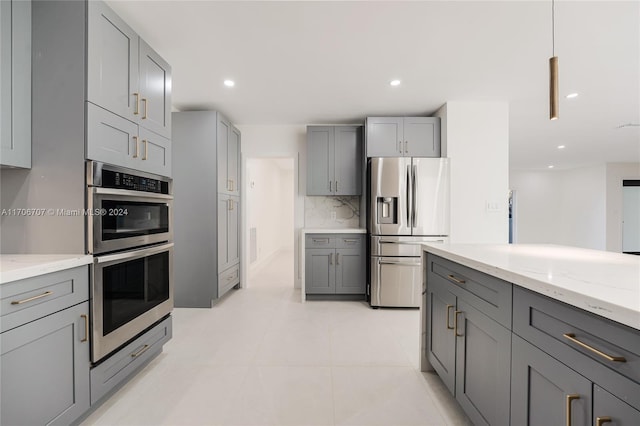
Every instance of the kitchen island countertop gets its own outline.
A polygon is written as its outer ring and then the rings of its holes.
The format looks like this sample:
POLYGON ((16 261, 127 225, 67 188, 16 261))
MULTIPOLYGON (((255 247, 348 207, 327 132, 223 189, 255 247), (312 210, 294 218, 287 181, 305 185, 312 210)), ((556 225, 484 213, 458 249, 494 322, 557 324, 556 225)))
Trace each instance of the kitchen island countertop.
POLYGON ((11 282, 72 268, 89 264, 93 262, 93 256, 81 254, 56 254, 52 255, 42 254, 2 254, 0 257, 0 284, 11 282))
POLYGON ((631 327, 640 331, 640 256, 556 245, 522 244, 424 244, 424 250, 546 296, 631 327))

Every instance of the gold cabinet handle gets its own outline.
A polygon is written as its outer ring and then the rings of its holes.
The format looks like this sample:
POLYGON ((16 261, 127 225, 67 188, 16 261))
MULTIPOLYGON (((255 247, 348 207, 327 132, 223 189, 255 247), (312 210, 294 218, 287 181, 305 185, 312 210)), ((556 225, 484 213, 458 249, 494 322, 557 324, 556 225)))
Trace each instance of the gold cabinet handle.
POLYGON ((134 109, 134 115, 138 115, 139 114, 139 110, 140 94, 138 93, 134 93, 135 100, 134 109))
POLYGON ((454 308, 454 305, 448 305, 450 304, 446 305, 447 312, 446 315, 446 328, 449 329, 454 329, 454 327, 449 324, 450 312, 451 309, 454 308))
POLYGON ((144 154, 142 158, 142 160, 147 160, 148 154, 148 140, 144 139, 142 141, 144 150, 144 154))
POLYGON ((138 136, 133 136, 134 144, 134 151, 133 158, 138 158, 139 153, 138 144, 139 140, 138 136))
POLYGON ((576 338, 574 333, 564 333, 563 337, 596 354, 604 358, 609 361, 618 362, 626 362, 626 358, 619 356, 612 356, 605 353, 581 341, 576 338))
POLYGON ((340 253, 337 253, 336 256, 336 265, 340 265, 340 253))
POLYGON ((602 417, 597 417, 596 420, 596 426, 601 426, 606 423, 611 423, 613 418, 606 416, 602 417))
POLYGON ((566 395, 566 426, 571 426, 572 424, 572 401, 580 399, 580 396, 576 394, 568 394, 570 395, 566 395))
POLYGON ((465 284, 466 282, 466 280, 464 280, 457 278, 453 275, 449 274, 448 277, 448 279, 456 283, 461 284, 465 284))
POLYGON ((233 200, 229 199, 228 202, 228 210, 233 210, 233 200))
POLYGON ((458 315, 463 313, 463 311, 459 311, 457 309, 454 313, 454 332, 456 337, 463 337, 464 335, 458 333, 458 315))
POLYGON ((408 141, 405 141, 405 153, 408 153, 408 141))
POLYGON ((332 265, 333 265, 333 253, 330 253, 329 258, 329 264, 332 265))
POLYGON ((145 352, 150 348, 150 345, 146 344, 141 348, 141 349, 136 352, 132 353, 130 357, 135 358, 141 355, 145 352))
POLYGON ((143 106, 144 106, 144 110, 143 114, 141 118, 143 119, 147 119, 148 101, 146 98, 142 98, 143 106))
POLYGON ((88 340, 89 326, 89 322, 88 315, 86 314, 82 314, 79 316, 84 319, 85 327, 85 331, 84 338, 79 341, 81 342, 87 342, 88 340))
POLYGON ((11 302, 11 305, 18 305, 29 302, 39 299, 49 296, 53 294, 53 292, 49 291, 47 291, 43 293, 42 294, 25 299, 11 302))
POLYGON ((317 239, 313 238, 312 241, 315 243, 324 243, 328 244, 329 243, 329 239, 317 239))

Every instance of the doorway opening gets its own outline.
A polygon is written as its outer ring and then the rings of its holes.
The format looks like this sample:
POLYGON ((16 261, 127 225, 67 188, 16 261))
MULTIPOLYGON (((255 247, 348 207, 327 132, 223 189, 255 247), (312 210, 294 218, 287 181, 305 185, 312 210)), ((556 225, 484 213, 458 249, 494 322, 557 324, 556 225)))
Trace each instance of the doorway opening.
POLYGON ((622 252, 624 253, 640 255, 640 180, 623 180, 623 203, 622 246, 622 252))
POLYGON ((248 259, 248 287, 256 288, 277 287, 294 288, 294 158, 248 158, 246 164, 247 191, 248 259))

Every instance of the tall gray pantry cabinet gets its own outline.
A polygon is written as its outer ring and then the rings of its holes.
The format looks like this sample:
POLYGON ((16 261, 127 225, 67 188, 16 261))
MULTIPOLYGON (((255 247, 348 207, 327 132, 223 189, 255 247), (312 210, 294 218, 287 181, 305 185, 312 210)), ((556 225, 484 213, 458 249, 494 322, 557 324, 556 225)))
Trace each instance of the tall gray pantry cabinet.
POLYGON ((174 112, 172 119, 174 148, 173 157, 174 197, 174 236, 175 306, 180 307, 210 307, 229 290, 240 283, 240 156, 241 136, 239 130, 218 111, 190 111, 186 112, 174 112))

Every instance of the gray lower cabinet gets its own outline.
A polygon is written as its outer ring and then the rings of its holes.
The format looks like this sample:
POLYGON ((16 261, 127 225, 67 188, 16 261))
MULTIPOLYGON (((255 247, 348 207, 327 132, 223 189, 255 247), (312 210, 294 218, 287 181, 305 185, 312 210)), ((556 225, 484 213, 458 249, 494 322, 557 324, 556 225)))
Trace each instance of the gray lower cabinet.
POLYGON ((590 424, 592 403, 591 398, 591 382, 584 377, 518 336, 514 334, 512 351, 511 400, 511 425, 518 425, 542 426, 551 425, 585 425, 590 424), (571 423, 568 422, 568 416, 571 416, 571 423))
POLYGON ((223 195, 218 195, 218 267, 220 271, 224 271, 230 267, 239 263, 240 257, 240 201, 238 197, 223 195))
POLYGON ((1 401, 0 422, 4 425, 69 425, 89 409, 89 335, 88 324, 89 306, 87 301, 0 334, 1 349, 0 364, 2 379, 0 397, 1 401))
POLYGON ((1 165, 14 167, 31 168, 31 18, 32 6, 30 0, 2 0, 0 4, 0 155, 1 165))
POLYGON ((362 195, 362 167, 363 161, 362 126, 307 126, 307 195, 362 195))
POLYGON ((364 249, 364 235, 311 234, 306 236, 305 245, 305 292, 309 295, 325 295, 329 294, 344 295, 363 295, 365 291, 366 257, 364 249))
POLYGON ((427 303, 429 308, 428 359, 447 387, 476 425, 506 425, 509 421, 511 331, 476 308, 467 299, 473 299, 472 294, 441 278, 433 272, 433 262, 429 262, 427 303))
POLYGON ((631 426, 640 425, 640 411, 634 408, 600 387, 594 384, 593 389, 593 426, 599 426, 607 424, 610 426, 631 426))
POLYGON ((440 118, 436 117, 366 117, 366 157, 441 157, 440 138, 440 118))

